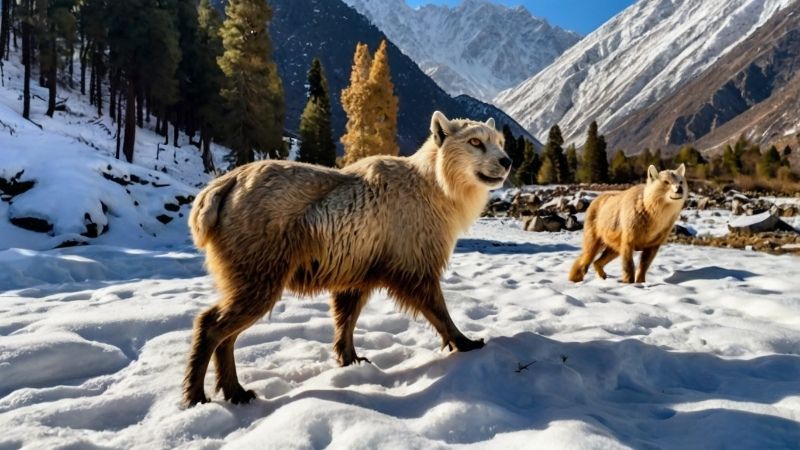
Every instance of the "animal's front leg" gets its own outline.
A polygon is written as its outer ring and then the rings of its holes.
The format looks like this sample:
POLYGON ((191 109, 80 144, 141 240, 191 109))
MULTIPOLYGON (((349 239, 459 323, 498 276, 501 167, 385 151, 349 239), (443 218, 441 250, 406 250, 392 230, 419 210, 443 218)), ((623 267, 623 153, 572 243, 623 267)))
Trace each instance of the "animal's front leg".
POLYGON ((356 353, 353 338, 353 334, 358 317, 368 297, 368 293, 358 289, 353 289, 334 293, 332 301, 332 310, 334 318, 335 326, 334 351, 341 366, 346 366, 356 362, 370 362, 367 358, 359 357, 356 353))
POLYGON ((622 265, 622 276, 621 281, 624 283, 633 283, 634 279, 634 271, 633 248, 630 246, 625 246, 621 249, 622 265))
POLYGON ((455 326, 448 312, 438 279, 432 279, 422 283, 414 288, 403 287, 398 293, 401 301, 408 306, 421 312, 441 335, 443 346, 454 347, 461 352, 465 352, 481 348, 485 345, 484 339, 472 340, 468 338, 455 326))
POLYGON ((646 273, 655 257, 658 251, 658 247, 652 247, 643 250, 641 254, 639 266, 636 271, 636 283, 644 283, 645 281, 646 273))

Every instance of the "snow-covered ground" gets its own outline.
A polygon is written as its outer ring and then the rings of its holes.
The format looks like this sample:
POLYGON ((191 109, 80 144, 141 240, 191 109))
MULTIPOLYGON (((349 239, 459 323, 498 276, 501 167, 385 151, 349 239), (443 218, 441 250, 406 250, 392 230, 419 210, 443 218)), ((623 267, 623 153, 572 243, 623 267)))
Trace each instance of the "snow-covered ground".
MULTIPOLYGON (((374 295, 357 324, 356 348, 374 364, 338 368, 331 351, 333 329, 325 296, 301 299, 287 293, 272 314, 241 335, 235 352, 241 381, 260 396, 250 406, 232 406, 216 395, 211 403, 184 410, 180 408, 180 385, 194 315, 217 298, 202 265, 202 256, 191 249, 136 251, 102 245, 44 251, 5 250, 0 255, 0 448, 405 448, 435 448, 461 445, 500 448, 797 448, 800 431, 800 258, 723 249, 668 245, 661 250, 644 285, 618 284, 619 262, 609 264, 610 279, 573 284, 565 276, 577 253, 581 233, 526 233, 511 221, 493 219, 480 221, 459 243, 442 283, 453 320, 467 335, 488 340, 485 349, 463 354, 443 352, 434 331, 426 323, 399 312, 384 292, 374 295)), ((213 368, 206 381, 207 393, 212 392, 213 368)))
MULTIPOLYGON (((0 249, 15 247, 39 249, 50 249, 66 243, 73 244, 88 242, 129 246, 137 248, 161 248, 187 244, 186 219, 192 197, 212 176, 203 172, 201 152, 182 134, 179 140, 180 147, 163 144, 164 138, 153 132, 154 121, 138 130, 133 165, 116 158, 116 124, 106 115, 98 116, 96 110, 79 91, 61 87, 58 98, 64 103, 65 111, 57 111, 53 119, 45 115, 47 90, 32 82, 31 122, 22 118, 22 74, 17 55, 12 55, 12 62, 5 64, 3 85, 0 89, 0 179, 34 183, 32 188, 13 197, 3 196, 0 202, 0 249), (52 226, 49 232, 31 231, 12 224, 13 219, 36 219, 52 226)), ((226 148, 212 145, 216 167, 225 167, 226 148)))

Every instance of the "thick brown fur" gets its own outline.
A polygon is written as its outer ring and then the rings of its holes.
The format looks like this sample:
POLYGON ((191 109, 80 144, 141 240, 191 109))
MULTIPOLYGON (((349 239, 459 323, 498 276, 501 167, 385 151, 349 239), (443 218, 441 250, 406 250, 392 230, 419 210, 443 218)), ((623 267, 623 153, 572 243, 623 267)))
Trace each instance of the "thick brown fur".
POLYGON ((307 296, 327 289, 332 295, 332 311, 335 325, 334 350, 341 366, 365 360, 356 354, 353 339, 355 323, 372 290, 386 288, 402 309, 425 316, 439 333, 445 345, 463 352, 482 347, 484 342, 470 340, 457 329, 447 311, 439 281, 457 239, 483 211, 490 190, 503 184, 511 162, 503 151, 503 139, 491 119, 485 123, 462 120, 450 121, 439 112, 433 114, 430 139, 411 157, 372 156, 339 170, 285 161, 263 161, 242 166, 211 182, 196 198, 189 222, 196 246, 205 249, 207 265, 223 298, 197 317, 184 385, 184 402, 189 405, 207 401, 203 387, 206 370, 213 354, 217 373, 217 388, 233 403, 249 402, 256 394, 243 389, 237 378, 233 354, 235 338, 273 308, 285 288, 307 296))
POLYGON ((605 279, 606 275, 603 267, 618 256, 622 255, 622 283, 645 282, 645 275, 659 248, 667 239, 678 217, 688 195, 688 188, 685 178, 685 168, 682 164, 677 170, 658 172, 654 166, 649 167, 647 184, 635 186, 622 192, 609 192, 599 195, 591 204, 586 213, 582 252, 573 265, 568 278, 574 282, 582 281, 592 262, 598 277, 605 279), (634 275, 633 251, 642 251, 639 266, 634 275), (602 251, 599 258, 595 260, 596 255, 602 251))

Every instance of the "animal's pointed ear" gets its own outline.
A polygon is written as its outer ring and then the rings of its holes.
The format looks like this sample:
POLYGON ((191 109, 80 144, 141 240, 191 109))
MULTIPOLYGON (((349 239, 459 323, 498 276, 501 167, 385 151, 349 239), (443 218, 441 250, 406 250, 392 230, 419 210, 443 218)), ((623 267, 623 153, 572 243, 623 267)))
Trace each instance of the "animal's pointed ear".
POLYGON ((495 122, 494 118, 491 117, 485 121, 485 124, 489 127, 493 129, 495 129, 495 122))
POLYGON ((648 169, 648 182, 651 182, 657 180, 659 175, 658 169, 653 165, 650 165, 648 169))
POLYGON ((430 128, 435 142, 437 146, 441 146, 443 142, 451 132, 451 124, 448 118, 440 111, 435 111, 432 116, 430 128))
POLYGON ((679 176, 684 177, 685 175, 685 164, 682 163, 676 171, 675 171, 679 176))

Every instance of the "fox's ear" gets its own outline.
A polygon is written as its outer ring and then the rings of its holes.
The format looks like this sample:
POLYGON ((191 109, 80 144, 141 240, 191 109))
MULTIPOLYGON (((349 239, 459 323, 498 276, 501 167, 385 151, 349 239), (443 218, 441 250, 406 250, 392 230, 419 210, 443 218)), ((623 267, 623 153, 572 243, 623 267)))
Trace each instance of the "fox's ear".
POLYGON ((657 180, 659 175, 658 169, 653 165, 650 165, 648 169, 648 182, 651 182, 657 180))
POLYGON ((440 111, 435 111, 432 116, 431 121, 430 129, 437 146, 441 146, 446 137, 451 134, 451 123, 447 117, 440 111))
POLYGON ((684 177, 685 175, 685 164, 682 163, 676 171, 675 171, 679 176, 684 177))
POLYGON ((485 124, 489 127, 493 129, 495 129, 495 122, 494 118, 491 117, 485 121, 485 124))

